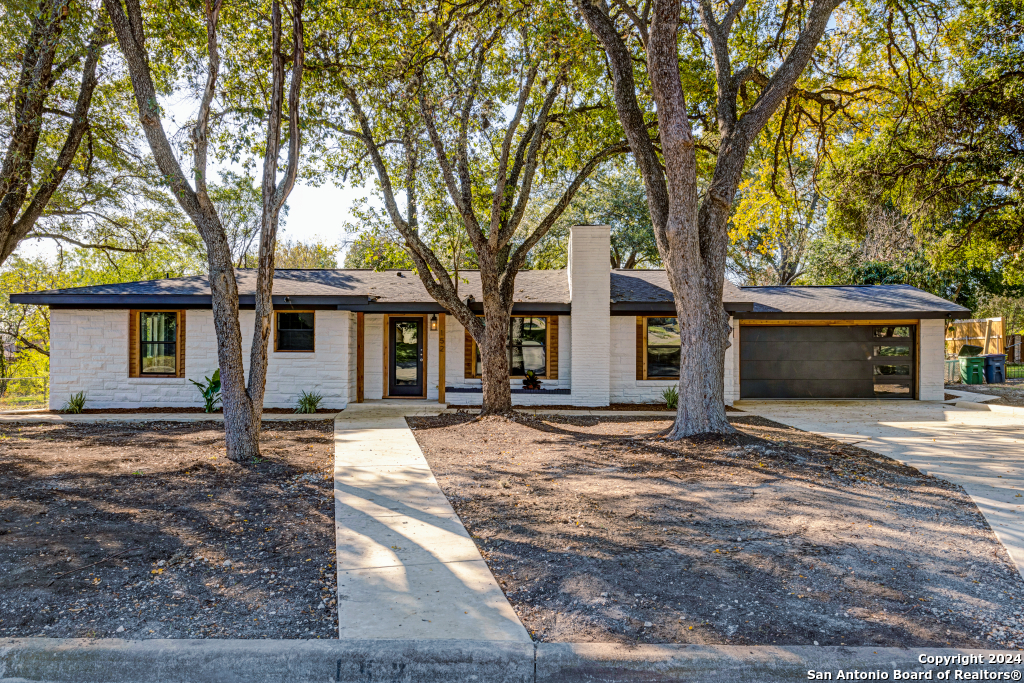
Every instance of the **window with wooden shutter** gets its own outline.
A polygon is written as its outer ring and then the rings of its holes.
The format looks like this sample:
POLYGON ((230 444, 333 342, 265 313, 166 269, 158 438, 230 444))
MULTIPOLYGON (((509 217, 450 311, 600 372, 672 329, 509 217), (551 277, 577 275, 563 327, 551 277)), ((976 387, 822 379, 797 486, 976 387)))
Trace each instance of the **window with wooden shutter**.
POLYGON ((464 378, 474 378, 475 354, 475 345, 470 334, 467 329, 464 334, 464 378))
POLYGON ((548 367, 547 378, 551 380, 558 380, 558 361, 559 347, 558 343, 559 325, 559 316, 552 316, 548 318, 548 367))
POLYGON ((177 346, 178 352, 178 356, 177 377, 181 378, 185 378, 185 359, 186 319, 185 310, 178 310, 178 342, 177 346))
POLYGON ((644 367, 644 356, 645 352, 644 345, 644 320, 643 316, 636 316, 636 346, 635 350, 636 360, 636 380, 642 380, 645 378, 644 367))
POLYGON ((130 378, 139 377, 139 361, 138 322, 140 311, 130 309, 129 314, 128 339, 128 375, 130 378))
MULTIPOLYGON (((557 316, 511 316, 507 347, 510 378, 524 378, 527 371, 534 371, 539 378, 550 379, 557 378, 557 316), (555 376, 549 375, 553 364, 555 376)), ((482 376, 482 366, 479 348, 466 331, 466 345, 465 378, 478 378, 482 376)))
POLYGON ((185 310, 129 310, 129 377, 185 377, 185 310))

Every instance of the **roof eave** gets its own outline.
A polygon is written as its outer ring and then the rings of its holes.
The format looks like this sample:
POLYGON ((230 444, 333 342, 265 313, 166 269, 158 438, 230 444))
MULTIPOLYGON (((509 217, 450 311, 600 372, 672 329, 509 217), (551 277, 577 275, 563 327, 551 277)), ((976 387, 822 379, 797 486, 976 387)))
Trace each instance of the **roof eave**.
POLYGON ((914 310, 892 311, 832 312, 786 312, 782 311, 766 312, 747 312, 734 316, 740 319, 761 320, 896 320, 923 319, 940 319, 958 317, 969 312, 966 308, 959 311, 928 311, 914 310))

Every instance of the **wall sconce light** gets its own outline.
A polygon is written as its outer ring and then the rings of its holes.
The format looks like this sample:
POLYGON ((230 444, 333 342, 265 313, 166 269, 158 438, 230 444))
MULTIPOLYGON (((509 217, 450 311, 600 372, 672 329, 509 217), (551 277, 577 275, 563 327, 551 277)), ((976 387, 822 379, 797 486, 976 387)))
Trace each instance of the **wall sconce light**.
POLYGON ((430 331, 438 331, 438 318, 436 313, 431 316, 430 321, 430 331))

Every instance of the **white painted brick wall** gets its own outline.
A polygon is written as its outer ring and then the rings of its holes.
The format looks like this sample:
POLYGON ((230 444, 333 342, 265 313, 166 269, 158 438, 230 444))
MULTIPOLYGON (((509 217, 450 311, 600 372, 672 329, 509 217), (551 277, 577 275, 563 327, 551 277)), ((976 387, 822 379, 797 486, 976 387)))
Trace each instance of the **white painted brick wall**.
POLYGON ((944 319, 921 319, 919 323, 919 340, 918 351, 920 360, 919 367, 919 400, 932 401, 942 401, 944 397, 945 323, 944 319))
POLYGON ((740 397, 739 359, 740 337, 739 321, 730 317, 729 321, 732 331, 730 337, 731 345, 726 351, 724 367, 724 401, 726 405, 733 405, 740 397))
POLYGON ((610 401, 616 403, 656 403, 662 401, 662 393, 667 387, 677 386, 678 380, 637 380, 636 375, 636 356, 637 352, 636 333, 636 316, 613 316, 610 320, 611 348, 610 361, 610 401))
POLYGON ((384 337, 383 322, 384 314, 364 314, 364 400, 378 400, 382 398, 384 390, 383 379, 383 364, 384 360, 383 349, 384 337))
POLYGON ((606 406, 610 399, 611 358, 610 273, 610 226, 573 226, 570 230, 568 265, 569 286, 574 324, 571 331, 572 365, 572 403, 581 406, 606 406))
POLYGON ((427 332, 427 345, 425 358, 426 370, 426 398, 429 400, 437 400, 439 396, 439 331, 430 331, 429 315, 426 322, 427 332))
POLYGON ((348 400, 353 403, 356 399, 356 393, 358 373, 358 330, 357 315, 349 311, 349 325, 348 329, 349 333, 348 352, 348 386, 349 396, 348 400))
MULTIPOLYGON (((72 310, 56 309, 51 312, 51 407, 59 408, 73 392, 85 391, 90 408, 126 408, 152 406, 183 407, 203 405, 198 390, 187 380, 210 376, 218 365, 212 312, 207 310, 187 310, 186 315, 185 378, 128 378, 128 333, 129 311, 86 309, 72 310)), ((349 350, 352 337, 349 328, 354 322, 352 313, 337 311, 317 311, 315 322, 315 353, 270 353, 265 400, 266 407, 293 407, 301 390, 316 391, 324 395, 323 408, 345 408, 350 396, 349 350)), ((253 335, 254 311, 240 311, 240 318, 243 340, 243 364, 248 369, 249 349, 253 335)))

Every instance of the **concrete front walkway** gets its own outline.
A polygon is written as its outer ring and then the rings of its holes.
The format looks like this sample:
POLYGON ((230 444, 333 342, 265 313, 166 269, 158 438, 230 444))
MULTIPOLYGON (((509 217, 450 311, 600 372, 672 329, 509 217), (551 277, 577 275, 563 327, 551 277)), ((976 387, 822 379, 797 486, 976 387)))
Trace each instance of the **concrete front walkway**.
POLYGON ((976 503, 1024 577, 1024 418, 1006 413, 962 409, 934 402, 832 401, 737 401, 738 408, 803 430, 816 433, 894 458, 926 473, 961 485, 976 503))
POLYGON ((352 404, 335 420, 335 481, 339 632, 342 639, 460 639, 531 643, 531 639, 508 602, 469 535, 443 493, 404 418, 408 415, 436 415, 445 407, 436 403, 407 401, 352 404))

